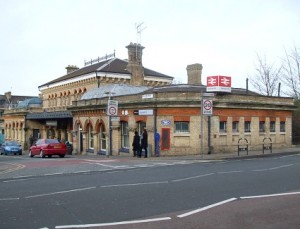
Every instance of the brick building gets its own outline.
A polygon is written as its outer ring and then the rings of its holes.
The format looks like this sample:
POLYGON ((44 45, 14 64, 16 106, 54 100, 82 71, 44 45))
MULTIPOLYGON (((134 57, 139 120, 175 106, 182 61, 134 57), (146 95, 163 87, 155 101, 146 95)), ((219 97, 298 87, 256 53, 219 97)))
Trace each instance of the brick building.
POLYGON ((187 84, 172 85, 173 77, 143 67, 142 62, 143 46, 131 43, 127 46, 128 52, 128 60, 117 59, 114 54, 105 57, 90 61, 82 69, 72 65, 67 67, 67 74, 38 87, 41 92, 42 106, 31 112, 24 113, 26 127, 23 134, 25 140, 32 134, 38 137, 55 137, 73 142, 74 154, 97 154, 116 155, 132 153, 132 141, 135 129, 141 134, 144 128, 148 130, 149 152, 153 155, 187 155, 204 153, 229 152, 236 151, 241 139, 246 142, 249 149, 261 149, 264 140, 272 141, 273 147, 285 147, 291 145, 292 121, 292 113, 294 109, 293 99, 281 97, 268 97, 240 88, 232 88, 230 93, 216 92, 212 98, 213 102, 213 112, 211 116, 201 115, 201 102, 207 91, 207 87, 202 82, 202 64, 194 64, 187 66, 187 84), (117 106, 113 107, 114 114, 109 116, 111 110, 107 103, 117 102, 117 106), (159 142, 155 140, 159 136, 159 142))

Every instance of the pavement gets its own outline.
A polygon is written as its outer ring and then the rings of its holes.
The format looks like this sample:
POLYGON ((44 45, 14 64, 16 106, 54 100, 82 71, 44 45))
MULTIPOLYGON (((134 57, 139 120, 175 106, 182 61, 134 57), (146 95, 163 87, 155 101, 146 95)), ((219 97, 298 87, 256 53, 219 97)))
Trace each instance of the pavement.
MULTIPOLYGON (((300 145, 295 145, 291 147, 282 148, 278 148, 270 150, 257 150, 241 151, 238 153, 237 151, 232 153, 222 153, 200 154, 196 155, 178 156, 158 156, 160 157, 152 156, 148 158, 153 159, 155 159, 154 158, 163 160, 167 159, 172 160, 227 160, 231 159, 232 160, 237 159, 254 158, 265 157, 280 156, 296 154, 300 154, 300 145)), ((129 158, 129 156, 127 155, 123 155, 119 156, 110 156, 110 158, 129 158)), ((145 158, 136 158, 138 160, 143 159, 145 158)))

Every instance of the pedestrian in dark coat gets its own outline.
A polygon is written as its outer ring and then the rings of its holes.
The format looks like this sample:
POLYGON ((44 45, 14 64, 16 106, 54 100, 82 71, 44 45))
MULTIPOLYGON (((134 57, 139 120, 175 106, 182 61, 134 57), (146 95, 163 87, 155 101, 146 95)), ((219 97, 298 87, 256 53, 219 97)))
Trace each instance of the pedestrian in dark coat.
POLYGON ((143 131, 141 143, 141 148, 144 149, 145 153, 145 156, 143 157, 147 158, 148 154, 147 150, 148 144, 148 136, 147 131, 145 128, 143 131))
POLYGON ((139 136, 137 131, 135 131, 135 133, 132 145, 133 147, 133 154, 134 158, 135 156, 139 156, 140 148, 140 136, 139 136))

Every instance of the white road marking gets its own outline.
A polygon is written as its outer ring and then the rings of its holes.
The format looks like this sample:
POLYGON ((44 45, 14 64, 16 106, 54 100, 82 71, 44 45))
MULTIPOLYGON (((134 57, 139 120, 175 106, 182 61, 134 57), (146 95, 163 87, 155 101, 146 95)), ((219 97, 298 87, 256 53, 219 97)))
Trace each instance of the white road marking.
POLYGON ((24 197, 27 199, 39 197, 48 196, 52 195, 63 194, 73 192, 83 191, 97 188, 95 187, 86 187, 88 188, 77 189, 62 191, 50 193, 41 194, 30 196, 24 197))
POLYGON ((14 182, 25 181, 30 180, 34 178, 25 178, 24 179, 20 179, 8 180, 2 182, 4 183, 14 182))
POLYGON ((242 170, 236 170, 238 171, 233 171, 221 172, 216 173, 218 174, 226 174, 237 173, 241 173, 245 171, 242 170))
POLYGON ((172 182, 179 182, 192 179, 196 179, 202 177, 209 176, 214 174, 216 173, 207 173, 209 174, 204 174, 196 176, 183 178, 181 179, 172 180, 172 182))
POLYGON ((161 181, 159 182, 155 182, 139 183, 131 183, 123 184, 109 185, 105 185, 99 187, 101 188, 105 188, 118 187, 133 186, 147 185, 158 184, 165 184, 170 182, 166 181, 161 181))
POLYGON ((284 165, 276 167, 269 168, 263 169, 261 169, 251 170, 255 172, 268 171, 275 170, 287 167, 293 166, 295 164, 287 164, 289 165, 284 165))
POLYGON ((195 214, 202 211, 218 206, 219 206, 226 203, 231 202, 235 200, 237 200, 237 198, 231 198, 226 200, 210 205, 209 205, 205 207, 191 211, 180 215, 177 215, 177 217, 181 218, 189 216, 193 214, 195 214))
POLYGON ((6 201, 15 200, 19 200, 21 198, 2 198, 4 199, 0 199, 0 201, 6 201))
MULTIPOLYGON (((106 162, 114 162, 117 160, 91 160, 85 159, 84 161, 95 163, 96 163, 103 162, 101 163, 106 162)), ((82 162, 85 163, 87 162, 82 162)))
POLYGON ((272 197, 281 196, 292 195, 296 195, 300 194, 300 192, 291 192, 289 193, 282 193, 274 194, 264 195, 252 196, 240 197, 240 199, 248 199, 257 198, 272 197))
POLYGON ((148 219, 142 220, 125 221, 119 222, 105 223, 93 224, 75 225, 74 225, 56 226, 55 229, 59 229, 76 228, 80 228, 97 227, 107 226, 122 225, 132 224, 145 223, 161 221, 170 220, 172 219, 169 217, 163 217, 161 218, 148 219))

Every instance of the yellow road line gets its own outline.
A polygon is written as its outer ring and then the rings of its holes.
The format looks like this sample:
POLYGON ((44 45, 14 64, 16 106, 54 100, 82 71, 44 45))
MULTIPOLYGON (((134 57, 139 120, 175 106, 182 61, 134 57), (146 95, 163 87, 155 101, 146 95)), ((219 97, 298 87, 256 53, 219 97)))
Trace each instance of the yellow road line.
POLYGON ((4 174, 18 170, 22 169, 27 166, 25 166, 25 165, 13 163, 0 162, 0 164, 7 164, 14 167, 10 168, 9 168, 3 171, 0 171, 0 175, 3 174, 4 174))

